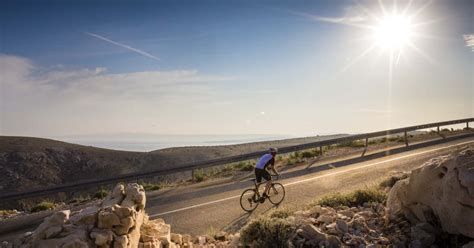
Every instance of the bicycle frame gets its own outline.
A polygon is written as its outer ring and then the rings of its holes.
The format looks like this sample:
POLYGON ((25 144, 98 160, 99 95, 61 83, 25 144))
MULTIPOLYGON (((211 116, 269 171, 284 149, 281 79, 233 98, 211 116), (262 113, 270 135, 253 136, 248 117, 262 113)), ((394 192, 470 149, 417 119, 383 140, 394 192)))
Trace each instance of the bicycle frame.
POLYGON ((257 195, 260 199, 261 196, 259 190, 260 185, 264 184, 268 184, 266 183, 271 182, 273 185, 273 181, 274 183, 273 177, 276 177, 276 181, 277 179, 278 181, 279 177, 278 175, 271 175, 271 180, 258 183, 257 183, 256 179, 253 179, 255 190, 256 188, 257 195))

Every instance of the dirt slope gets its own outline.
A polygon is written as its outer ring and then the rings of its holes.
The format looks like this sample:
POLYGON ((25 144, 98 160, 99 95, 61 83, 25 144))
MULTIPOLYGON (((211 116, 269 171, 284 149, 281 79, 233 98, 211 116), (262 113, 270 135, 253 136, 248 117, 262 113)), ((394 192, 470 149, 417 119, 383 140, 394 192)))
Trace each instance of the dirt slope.
POLYGON ((325 136, 243 144, 236 145, 171 148, 149 152, 133 152, 113 150, 84 146, 48 139, 24 137, 0 136, 0 186, 0 193, 8 191, 18 191, 86 180, 90 180, 140 171, 141 172, 158 169, 171 168, 182 164, 201 161, 240 154, 253 151, 263 150, 271 146, 278 147, 315 141, 335 137, 340 135, 325 136))

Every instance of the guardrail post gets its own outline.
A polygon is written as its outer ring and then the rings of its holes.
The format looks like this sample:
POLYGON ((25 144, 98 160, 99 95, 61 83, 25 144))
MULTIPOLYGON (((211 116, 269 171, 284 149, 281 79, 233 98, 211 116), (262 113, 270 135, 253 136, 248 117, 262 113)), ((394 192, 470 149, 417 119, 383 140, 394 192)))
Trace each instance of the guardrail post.
POLYGON ((365 146, 361 156, 364 156, 367 151, 368 147, 368 137, 366 137, 365 142, 365 146))
POLYGON ((194 181, 194 176, 195 172, 194 168, 191 172, 191 181, 194 181))
POLYGON ((404 132, 405 145, 408 147, 409 146, 408 141, 407 131, 404 132))
POLYGON ((469 127, 469 122, 466 122, 466 128, 468 131, 469 127))
POLYGON ((319 148, 320 150, 320 156, 324 155, 323 154, 323 147, 321 144, 319 148))

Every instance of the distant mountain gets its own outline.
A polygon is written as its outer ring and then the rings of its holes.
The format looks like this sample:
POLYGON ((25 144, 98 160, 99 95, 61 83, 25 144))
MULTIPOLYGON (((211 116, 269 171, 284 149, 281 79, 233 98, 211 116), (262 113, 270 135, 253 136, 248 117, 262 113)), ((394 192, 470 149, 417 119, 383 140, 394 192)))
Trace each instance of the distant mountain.
POLYGON ((280 147, 339 137, 344 135, 329 135, 312 137, 258 142, 234 145, 214 146, 195 146, 163 149, 150 152, 136 152, 113 150, 79 145, 48 139, 29 137, 0 136, 0 192, 17 191, 75 182, 102 178, 116 175, 176 167, 182 164, 202 161, 230 156, 267 149, 269 147, 280 147))

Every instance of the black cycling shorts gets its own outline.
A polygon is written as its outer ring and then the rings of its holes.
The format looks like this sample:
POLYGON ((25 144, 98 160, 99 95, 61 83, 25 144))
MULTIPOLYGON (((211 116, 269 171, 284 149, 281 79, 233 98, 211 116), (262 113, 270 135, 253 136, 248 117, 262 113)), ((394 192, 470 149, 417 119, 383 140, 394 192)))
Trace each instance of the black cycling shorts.
POLYGON ((269 172, 267 170, 263 169, 261 169, 255 168, 255 174, 257 182, 260 183, 262 181, 262 177, 263 178, 267 181, 271 180, 271 176, 269 172))

